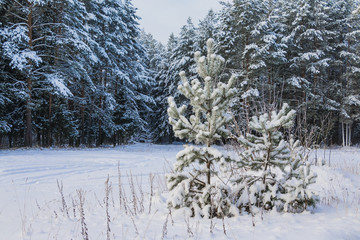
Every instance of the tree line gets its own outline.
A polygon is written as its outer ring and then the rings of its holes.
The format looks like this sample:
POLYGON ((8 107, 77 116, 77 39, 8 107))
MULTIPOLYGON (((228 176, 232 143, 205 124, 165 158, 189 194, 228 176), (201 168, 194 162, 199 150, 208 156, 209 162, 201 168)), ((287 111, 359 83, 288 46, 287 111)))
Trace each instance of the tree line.
POLYGON ((102 1, 90 0, 5 0, 0 2, 0 76, 0 134, 3 146, 51 146, 55 145, 86 146, 101 145, 107 143, 120 144, 129 141, 135 134, 146 131, 146 117, 153 102, 149 90, 153 80, 149 78, 148 70, 143 61, 146 57, 146 52, 138 40, 140 32, 135 8, 129 0, 106 0, 102 1))
POLYGON ((278 109, 286 102, 296 111, 295 126, 291 133, 304 142, 309 141, 321 144, 337 144, 350 145, 360 140, 359 109, 360 104, 359 91, 360 64, 359 41, 359 16, 352 13, 356 8, 356 1, 344 0, 237 0, 223 2, 221 11, 211 11, 195 26, 190 18, 177 35, 172 34, 165 45, 139 29, 136 9, 130 0, 77 0, 1 0, 0 8, 0 146, 5 147, 28 146, 97 146, 105 144, 122 144, 133 140, 168 143, 176 140, 168 123, 167 98, 172 95, 178 103, 187 104, 186 99, 179 94, 178 87, 180 80, 178 73, 183 70, 190 79, 196 78, 196 66, 192 56, 197 51, 206 52, 205 40, 212 38, 219 43, 215 51, 227 60, 225 69, 220 76, 220 81, 228 79, 233 73, 237 78, 235 85, 239 90, 228 109, 240 131, 244 133, 251 132, 249 127, 250 117, 278 109))
POLYGON ((175 96, 176 101, 185 103, 176 89, 180 79, 176 74, 184 69, 189 77, 196 78, 194 59, 187 57, 198 51, 205 52, 204 43, 209 37, 220 43, 216 51, 227 60, 226 70, 222 74, 224 80, 234 73, 237 77, 236 87, 240 90, 229 109, 237 123, 240 130, 246 133, 251 131, 249 127, 250 117, 278 109, 286 102, 297 112, 294 129, 290 132, 304 142, 313 142, 319 144, 341 144, 347 146, 360 140, 359 112, 360 101, 359 94, 360 61, 359 48, 359 16, 354 13, 356 1, 343 0, 234 0, 229 2, 222 2, 222 8, 219 12, 209 11, 208 15, 195 27, 190 18, 178 36, 170 36, 168 43, 155 54, 150 54, 149 58, 156 62, 154 69, 157 73, 155 77, 157 84, 154 96, 158 107, 155 114, 165 124, 160 128, 155 128, 154 136, 159 142, 174 139, 166 121, 167 117, 166 111, 167 105, 165 100, 168 95, 175 96))

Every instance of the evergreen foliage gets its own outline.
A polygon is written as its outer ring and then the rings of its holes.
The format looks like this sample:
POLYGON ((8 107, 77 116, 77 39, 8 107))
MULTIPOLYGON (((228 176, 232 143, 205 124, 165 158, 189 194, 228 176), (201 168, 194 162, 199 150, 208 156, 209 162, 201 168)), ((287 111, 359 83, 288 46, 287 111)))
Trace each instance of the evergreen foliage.
POLYGON ((90 146, 110 143, 117 144, 125 143, 148 131, 147 117, 154 102, 149 90, 153 83, 153 76, 151 76, 143 59, 147 59, 145 50, 139 42, 138 18, 131 1, 120 1, 116 0, 96 1, 45 0, 31 1, 19 0, 1 2, 0 10, 5 13, 0 15, 0 73, 0 128, 1 136, 5 136, 9 146, 32 146, 34 141, 38 146, 69 145, 75 146, 84 145, 90 146))
POLYGON ((221 3, 223 8, 218 12, 211 11, 196 25, 189 19, 177 36, 172 34, 164 47, 153 39, 141 37, 136 9, 129 0, 87 0, 39 0, 35 1, 15 0, 1 0, 0 5, 0 146, 51 146, 55 145, 90 146, 112 143, 119 144, 133 140, 150 141, 166 143, 176 141, 167 118, 167 98, 172 95, 178 104, 188 104, 187 98, 178 93, 177 88, 181 80, 177 73, 184 70, 191 80, 196 74, 196 63, 188 54, 206 50, 205 39, 212 38, 221 44, 217 50, 228 62, 219 76, 219 81, 226 81, 233 73, 238 76, 234 84, 239 91, 230 105, 240 130, 245 134, 250 132, 250 116, 265 113, 267 109, 276 109, 286 101, 296 111, 294 135, 304 143, 311 139, 318 144, 341 144, 347 146, 360 142, 359 119, 358 59, 359 27, 358 2, 349 0, 275 0, 234 0, 221 3))
POLYGON ((240 152, 240 158, 237 162, 238 167, 246 170, 236 181, 242 187, 237 187, 238 191, 235 195, 237 200, 237 207, 255 213, 260 209, 270 210, 275 209, 279 211, 294 212, 301 212, 305 210, 309 207, 315 205, 316 197, 314 193, 307 189, 308 185, 315 182, 316 175, 310 171, 310 165, 306 161, 306 155, 298 140, 295 143, 292 137, 288 143, 281 132, 281 130, 292 128, 295 115, 295 110, 289 110, 288 104, 284 104, 282 108, 279 112, 266 113, 258 117, 254 115, 250 122, 250 127, 253 133, 238 137, 239 144, 245 148, 244 152, 240 152))
POLYGON ((210 218, 216 217, 233 216, 245 211, 254 214, 262 210, 273 210, 291 212, 302 212, 315 204, 317 200, 316 196, 307 186, 315 182, 316 175, 310 171, 310 166, 306 159, 306 155, 299 141, 286 141, 281 131, 293 128, 293 122, 296 112, 285 103, 279 112, 273 111, 251 119, 249 126, 251 131, 244 136, 235 137, 240 147, 239 158, 230 157, 213 147, 215 143, 228 138, 231 133, 224 127, 233 120, 228 113, 229 103, 233 101, 236 94, 234 74, 229 80, 227 84, 216 80, 219 76, 225 61, 221 56, 214 54, 214 40, 210 38, 207 42, 208 52, 207 57, 201 56, 199 52, 195 53, 198 75, 204 80, 193 79, 190 83, 184 71, 180 72, 182 83, 177 89, 190 101, 192 116, 186 117, 187 105, 177 106, 173 97, 169 97, 168 116, 176 137, 204 146, 185 145, 183 150, 177 154, 174 166, 174 173, 167 175, 167 181, 170 192, 168 203, 169 208, 189 208, 194 216, 210 218))
POLYGON ((184 71, 180 72, 182 83, 178 88, 181 93, 190 101, 192 115, 188 119, 185 114, 187 109, 187 105, 177 106, 173 97, 169 97, 169 110, 168 108, 169 121, 173 128, 175 136, 195 143, 205 145, 205 147, 190 146, 186 145, 183 150, 177 154, 177 161, 174 167, 176 173, 167 175, 168 185, 171 192, 168 201, 169 206, 174 208, 187 207, 191 209, 194 215, 209 217, 221 216, 228 215, 229 207, 229 199, 227 193, 227 187, 225 181, 221 181, 219 166, 223 163, 230 161, 228 157, 211 146, 216 142, 226 138, 230 133, 224 126, 233 119, 227 113, 228 106, 237 90, 233 87, 235 80, 235 76, 232 76, 227 83, 218 82, 217 79, 224 66, 225 61, 221 56, 214 54, 214 40, 210 38, 207 42, 207 57, 201 56, 200 52, 195 52, 195 60, 197 64, 197 71, 202 81, 194 78, 190 83, 184 71), (184 173, 185 168, 190 172, 184 173), (194 164, 198 166, 193 169, 194 164))
MULTIPOLYGON (((227 67, 221 74, 220 79, 225 80, 234 73, 238 76, 235 85, 239 90, 235 100, 232 104, 232 111, 241 130, 245 132, 250 132, 249 124, 250 116, 264 113, 268 109, 275 109, 285 101, 296 111, 295 134, 304 145, 310 139, 319 144, 342 143, 348 145, 359 141, 357 103, 356 81, 352 80, 357 74, 357 49, 359 25, 357 20, 358 16, 351 13, 357 8, 351 0, 331 1, 318 0, 310 1, 238 0, 222 2, 223 8, 218 13, 210 12, 192 32, 195 37, 195 41, 187 41, 187 51, 204 50, 204 45, 201 41, 206 37, 212 37, 221 43, 217 52, 227 59, 227 67)), ((174 36, 168 43, 172 45, 164 62, 165 66, 161 71, 162 92, 162 99, 176 94, 175 87, 180 79, 173 73, 182 70, 174 67, 180 63, 186 63, 183 67, 189 67, 187 75, 191 76, 194 63, 179 60, 189 59, 185 51, 172 51, 171 49, 179 49, 187 35, 186 31, 182 31, 178 37, 174 36)), ((160 116, 164 119, 165 110, 163 106, 160 116)), ((167 135, 171 135, 166 126, 161 126, 161 130, 167 129, 167 135)))

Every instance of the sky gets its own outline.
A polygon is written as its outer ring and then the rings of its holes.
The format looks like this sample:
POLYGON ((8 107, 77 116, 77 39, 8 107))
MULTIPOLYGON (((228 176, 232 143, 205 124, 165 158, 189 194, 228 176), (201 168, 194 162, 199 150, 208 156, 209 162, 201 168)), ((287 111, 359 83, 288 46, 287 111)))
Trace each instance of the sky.
POLYGON ((221 6, 218 2, 218 0, 133 0, 133 5, 138 9, 136 14, 142 18, 139 22, 140 24, 140 28, 144 28, 147 33, 151 33, 155 38, 163 43, 166 43, 171 33, 178 34, 182 26, 186 24, 188 17, 192 18, 194 24, 198 24, 199 20, 204 18, 210 9, 212 9, 216 11, 221 9, 221 6))

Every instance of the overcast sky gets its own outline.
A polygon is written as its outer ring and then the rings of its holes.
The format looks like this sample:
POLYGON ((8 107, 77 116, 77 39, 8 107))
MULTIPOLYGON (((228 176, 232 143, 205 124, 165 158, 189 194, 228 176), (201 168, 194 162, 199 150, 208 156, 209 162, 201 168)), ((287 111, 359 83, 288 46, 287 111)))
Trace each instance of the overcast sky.
POLYGON ((140 23, 140 27, 145 29, 145 31, 152 34, 154 38, 166 44, 168 38, 171 33, 178 34, 182 26, 185 25, 188 17, 192 18, 194 24, 198 25, 198 21, 204 18, 209 10, 212 9, 216 11, 220 9, 221 7, 217 0, 133 0, 133 4, 137 9, 137 15, 141 17, 140 23))

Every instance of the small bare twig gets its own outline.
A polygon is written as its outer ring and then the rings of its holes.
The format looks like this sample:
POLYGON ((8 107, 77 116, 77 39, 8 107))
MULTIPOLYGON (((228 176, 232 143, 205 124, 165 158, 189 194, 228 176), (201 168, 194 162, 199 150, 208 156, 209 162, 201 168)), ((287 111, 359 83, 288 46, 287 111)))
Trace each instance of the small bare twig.
POLYGON ((128 179, 129 183, 132 196, 133 212, 134 215, 137 215, 137 197, 135 187, 133 176, 131 172, 130 171, 130 175, 128 175, 128 179))
POLYGON ((74 200, 72 197, 72 205, 74 218, 76 218, 76 205, 74 200))
POLYGON ((193 237, 194 235, 192 231, 190 226, 189 217, 186 217, 184 214, 184 217, 187 229, 187 233, 189 234, 189 237, 193 237))
POLYGON ((166 217, 163 227, 162 231, 162 235, 161 239, 163 239, 167 236, 168 230, 167 228, 168 222, 169 217, 171 213, 171 211, 169 208, 169 212, 166 217))
POLYGON ((110 240, 110 233, 111 231, 110 226, 110 222, 109 207, 109 196, 111 189, 111 183, 109 183, 109 176, 108 176, 106 181, 105 182, 105 200, 106 216, 107 234, 107 240, 110 240))
POLYGON ((67 206, 63 192, 63 185, 61 181, 60 183, 57 179, 57 184, 59 192, 60 192, 62 203, 62 209, 61 209, 63 213, 67 213, 65 214, 69 217, 68 209, 67 206))
POLYGON ((128 215, 128 214, 127 200, 125 192, 123 189, 121 178, 122 177, 120 169, 120 162, 118 162, 118 182, 119 198, 119 208, 121 209, 123 205, 125 212, 125 214, 128 215))
POLYGON ((139 206, 139 213, 143 213, 145 211, 144 202, 144 194, 142 186, 142 178, 140 175, 140 180, 136 177, 135 179, 137 184, 139 195, 138 197, 137 195, 137 202, 139 206))
POLYGON ((152 203, 152 199, 154 194, 153 187, 154 189, 154 180, 155 176, 150 173, 149 175, 150 189, 150 194, 149 205, 149 209, 148 214, 152 213, 151 212, 152 203))
POLYGON ((130 217, 132 221, 135 231, 136 235, 139 235, 139 232, 136 224, 132 213, 130 211, 130 217))
POLYGON ((85 194, 83 190, 77 190, 77 193, 79 201, 78 208, 79 208, 81 224, 82 229, 81 233, 83 237, 83 240, 89 240, 88 233, 88 229, 85 220, 84 206, 85 200, 85 194))
POLYGON ((222 221, 223 231, 226 236, 227 236, 227 233, 225 225, 224 214, 222 217, 222 221))

